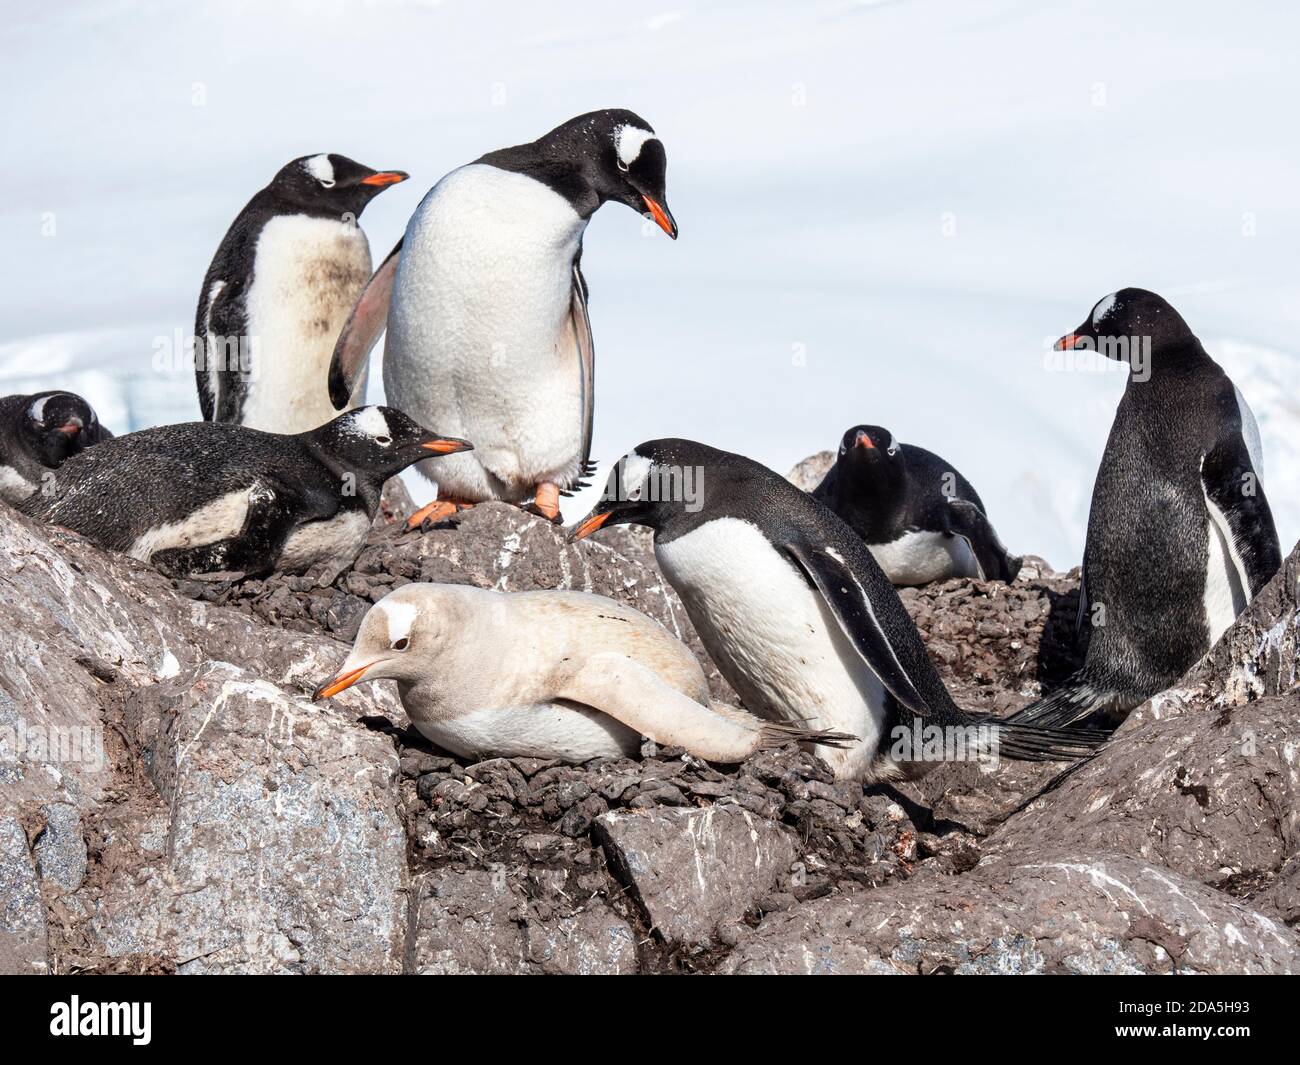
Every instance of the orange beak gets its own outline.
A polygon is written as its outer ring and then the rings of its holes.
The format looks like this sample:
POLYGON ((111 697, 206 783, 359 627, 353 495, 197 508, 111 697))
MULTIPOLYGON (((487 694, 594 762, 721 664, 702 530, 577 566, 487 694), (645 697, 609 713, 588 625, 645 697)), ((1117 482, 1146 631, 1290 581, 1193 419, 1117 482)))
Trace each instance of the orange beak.
POLYGON ((362 680, 365 672, 375 663, 371 663, 340 675, 320 686, 313 693, 312 698, 313 702, 323 698, 331 698, 362 680))
POLYGON ((664 208, 656 201, 650 197, 643 194, 642 199, 654 220, 672 239, 676 239, 678 230, 675 222, 664 208))
POLYGON ((382 187, 408 180, 409 174, 399 171, 386 171, 373 174, 360 180, 360 184, 365 185, 382 187))
POLYGON ((439 437, 421 443, 421 447, 437 454, 452 454, 474 449, 473 445, 467 441, 455 438, 443 438, 439 437))
POLYGON ((871 449, 876 447, 869 436, 863 434, 858 437, 855 442, 855 446, 871 449))
POLYGON ((611 517, 612 512, 604 512, 591 514, 572 530, 568 537, 570 541, 580 540, 590 535, 602 527, 611 517))
POLYGON ((1087 339, 1072 333, 1064 336, 1059 339, 1054 346, 1054 350, 1072 350, 1078 348, 1087 339))
POLYGON ((56 431, 66 436, 71 437, 76 435, 85 427, 79 422, 71 421, 58 427, 56 431))

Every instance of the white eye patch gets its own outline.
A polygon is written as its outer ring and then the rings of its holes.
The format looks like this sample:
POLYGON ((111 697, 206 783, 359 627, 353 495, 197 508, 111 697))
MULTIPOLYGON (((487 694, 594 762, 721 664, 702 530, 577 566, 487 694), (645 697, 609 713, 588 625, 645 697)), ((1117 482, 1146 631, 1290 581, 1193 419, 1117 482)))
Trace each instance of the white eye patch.
POLYGON ((890 433, 887 449, 887 453, 891 455, 895 454, 899 450, 899 445, 892 433, 890 433))
POLYGON ((1098 326, 1101 322, 1111 311, 1115 307, 1117 300, 1117 294, 1112 293, 1099 302, 1095 308, 1091 320, 1094 327, 1098 326))
POLYGON ((655 139, 655 134, 651 131, 628 125, 622 125, 615 130, 614 137, 615 146, 619 161, 624 167, 630 166, 639 156, 645 143, 651 139, 655 139))
POLYGON ((358 409, 354 414, 352 424, 362 435, 373 438, 391 436, 390 428, 385 417, 378 407, 369 406, 358 409))
POLYGON ((333 185, 335 180, 334 169, 327 153, 308 158, 303 165, 309 174, 324 185, 333 185))
POLYGON ((417 607, 415 603, 403 602, 383 601, 375 607, 384 613, 387 623, 389 645, 401 639, 409 639, 417 614, 417 607))
POLYGON ((29 409, 29 416, 33 421, 40 422, 43 420, 43 416, 45 405, 52 396, 43 396, 34 401, 29 409))
POLYGON ((650 473, 652 466, 651 460, 634 451, 629 453, 623 463, 622 478, 621 486, 623 499, 635 499, 639 498, 650 473))

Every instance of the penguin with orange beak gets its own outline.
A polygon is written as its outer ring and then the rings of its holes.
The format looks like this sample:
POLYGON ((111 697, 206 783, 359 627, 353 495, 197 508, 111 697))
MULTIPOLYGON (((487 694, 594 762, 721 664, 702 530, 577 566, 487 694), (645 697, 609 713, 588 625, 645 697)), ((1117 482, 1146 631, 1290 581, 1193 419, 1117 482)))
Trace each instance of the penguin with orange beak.
POLYGON ((15 505, 40 487, 46 475, 86 447, 111 438, 112 434, 102 426, 90 404, 80 396, 67 391, 47 391, 29 395, 13 395, 0 398, 0 498, 15 505))
POLYGON ((388 400, 418 420, 475 440, 476 452, 419 467, 438 487, 438 500, 412 517, 412 526, 435 522, 474 502, 504 499, 558 523, 560 494, 580 486, 590 472, 594 393, 594 348, 580 263, 584 232, 594 212, 607 202, 624 203, 674 240, 679 230, 666 201, 666 152, 650 123, 629 110, 609 109, 577 116, 530 143, 493 151, 448 174, 430 190, 409 223, 404 238, 372 277, 337 345, 329 377, 331 399, 340 410, 355 391, 373 345, 385 328, 384 383, 388 400))

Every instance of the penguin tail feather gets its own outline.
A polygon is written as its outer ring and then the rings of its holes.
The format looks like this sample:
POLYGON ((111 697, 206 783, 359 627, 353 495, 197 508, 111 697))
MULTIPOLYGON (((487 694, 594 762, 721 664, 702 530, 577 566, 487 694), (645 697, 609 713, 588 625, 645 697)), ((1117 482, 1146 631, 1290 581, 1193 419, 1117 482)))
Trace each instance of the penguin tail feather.
POLYGON ((1097 687, 1077 677, 1056 691, 1022 709, 1005 720, 1009 723, 1037 726, 1052 729, 1062 729, 1086 718, 1095 711, 1109 710, 1122 701, 1117 694, 1097 687))
POLYGON ((851 734, 841 732, 810 729, 796 725, 778 722, 764 721, 760 727, 759 749, 779 748, 792 742, 809 743, 843 749, 859 742, 859 738, 851 734))
POLYGON ((996 728, 997 754, 1019 761, 1068 761, 1093 757, 1110 739, 1110 733, 1102 731, 1051 727, 1020 722, 1009 719, 990 719, 987 723, 996 728))

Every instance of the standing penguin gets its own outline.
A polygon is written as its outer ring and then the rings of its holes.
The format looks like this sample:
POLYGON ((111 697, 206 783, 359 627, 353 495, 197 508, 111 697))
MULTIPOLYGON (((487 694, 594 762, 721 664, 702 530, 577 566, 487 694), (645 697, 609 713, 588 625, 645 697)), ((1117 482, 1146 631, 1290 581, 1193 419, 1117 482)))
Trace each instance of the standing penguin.
POLYGON ((571 533, 579 539, 608 524, 635 523, 653 528, 658 565, 680 596, 708 652, 749 711, 770 720, 855 735, 859 741, 845 749, 818 750, 839 779, 885 779, 923 772, 931 761, 997 756, 1034 760, 1080 757, 1091 752, 1100 740, 1095 734, 1021 726, 960 711, 946 690, 902 601, 859 536, 826 507, 759 463, 688 440, 666 439, 642 444, 614 467, 602 501, 571 533), (924 751, 908 739, 927 729, 924 751), (935 725, 941 734, 934 743, 928 731, 935 725))
POLYGON ((522 504, 558 523, 560 491, 574 488, 589 470, 593 411, 593 344, 587 312, 587 288, 579 266, 584 231, 595 210, 611 199, 646 214, 674 239, 678 229, 665 203, 666 150, 648 123, 628 110, 603 110, 573 118, 532 143, 494 151, 444 177, 423 199, 399 244, 373 277, 338 343, 330 373, 330 395, 336 407, 343 407, 375 341, 388 323, 383 374, 388 401, 423 421, 432 421, 475 440, 477 451, 420 470, 439 485, 439 500, 413 515, 411 526, 439 519, 473 502, 496 499, 522 504))
MULTIPOLYGON (((196 378, 204 420, 235 423, 269 432, 296 433, 316 428, 336 416, 326 387, 329 363, 336 340, 371 271, 370 248, 358 220, 366 205, 383 189, 408 177, 402 171, 376 171, 338 154, 318 154, 290 161, 247 203, 225 235, 203 281, 196 316, 196 378)), ((354 405, 363 398, 364 381, 342 400, 339 410, 354 405)))
POLYGON ((1060 727, 1099 711, 1118 717, 1173 683, 1207 652, 1282 564, 1279 540, 1261 481, 1262 459, 1257 424, 1241 392, 1209 356, 1178 312, 1156 293, 1128 287, 1100 300, 1084 323, 1056 343, 1057 350, 1095 350, 1130 365, 1130 375, 1109 436, 1093 492, 1085 550, 1079 614, 1081 623, 1092 623, 1085 664, 1060 689, 1016 714, 1016 720, 1060 727))
POLYGON ((918 585, 959 576, 1010 582, 1017 576, 1023 560, 1009 555, 986 516, 985 506, 971 484, 949 463, 933 453, 913 445, 900 444, 887 429, 861 424, 844 433, 835 464, 811 494, 829 507, 862 537, 893 585, 918 585))
POLYGON ((107 549, 122 552, 177 577, 226 572, 255 576, 275 571, 300 572, 320 566, 322 584, 330 583, 360 552, 377 511, 384 482, 419 459, 469 449, 470 443, 432 433, 391 407, 369 406, 348 411, 321 427, 296 435, 271 434, 228 423, 194 422, 153 427, 107 441, 66 462, 55 476, 51 490, 33 494, 18 508, 36 518, 74 530, 107 549))
POLYGON ((15 505, 39 488, 46 474, 86 447, 111 438, 112 434, 102 427, 93 409, 81 396, 65 391, 48 391, 29 395, 13 395, 0 398, 0 498, 15 505))

